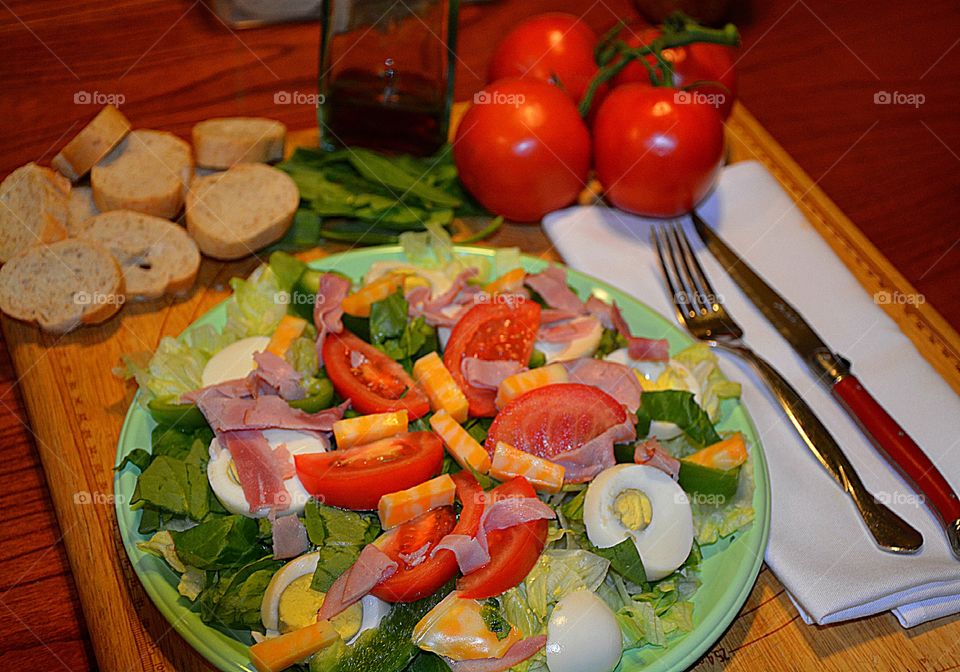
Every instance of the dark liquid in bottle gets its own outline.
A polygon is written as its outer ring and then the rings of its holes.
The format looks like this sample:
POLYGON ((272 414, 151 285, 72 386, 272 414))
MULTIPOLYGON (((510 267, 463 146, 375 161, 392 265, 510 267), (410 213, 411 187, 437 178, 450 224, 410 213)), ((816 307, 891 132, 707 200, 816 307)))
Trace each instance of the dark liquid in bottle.
POLYGON ((443 91, 438 90, 437 82, 414 73, 397 74, 388 69, 381 75, 357 69, 347 69, 336 75, 328 88, 322 111, 324 143, 337 146, 362 146, 382 151, 428 155, 436 152, 446 140, 442 120, 445 116, 443 91))

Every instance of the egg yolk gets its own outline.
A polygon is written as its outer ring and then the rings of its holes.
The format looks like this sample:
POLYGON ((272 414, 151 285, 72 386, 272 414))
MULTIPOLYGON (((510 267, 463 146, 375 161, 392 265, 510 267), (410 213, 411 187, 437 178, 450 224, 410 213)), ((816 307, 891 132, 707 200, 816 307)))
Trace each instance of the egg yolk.
MULTIPOLYGON (((306 574, 293 581, 281 595, 279 603, 279 623, 281 632, 288 632, 305 627, 316 621, 317 613, 324 601, 325 593, 313 590, 310 586, 313 574, 306 574)), ((331 623, 344 641, 351 639, 359 630, 362 618, 362 605, 356 603, 331 619, 331 623)))
POLYGON ((652 504, 645 493, 637 489, 625 489, 618 493, 613 503, 613 511, 623 526, 629 530, 637 532, 646 528, 652 520, 652 504))

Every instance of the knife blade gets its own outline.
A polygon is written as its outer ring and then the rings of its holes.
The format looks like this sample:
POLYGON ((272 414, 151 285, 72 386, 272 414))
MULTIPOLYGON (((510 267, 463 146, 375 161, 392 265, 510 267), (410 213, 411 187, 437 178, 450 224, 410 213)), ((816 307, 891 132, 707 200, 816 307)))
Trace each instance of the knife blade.
POLYGON ((801 357, 819 381, 828 387, 834 397, 888 461, 922 497, 926 504, 939 518, 954 556, 960 560, 960 497, 919 446, 883 408, 852 373, 850 362, 830 349, 803 316, 728 246, 696 212, 691 212, 691 218, 698 233, 708 249, 745 294, 801 357))

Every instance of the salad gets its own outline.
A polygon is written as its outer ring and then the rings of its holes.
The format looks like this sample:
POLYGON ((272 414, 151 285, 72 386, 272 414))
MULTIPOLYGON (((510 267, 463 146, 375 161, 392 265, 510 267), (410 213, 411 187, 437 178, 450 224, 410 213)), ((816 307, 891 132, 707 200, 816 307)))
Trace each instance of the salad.
POLYGON ((151 446, 133 449, 117 467, 140 470, 130 505, 140 511, 141 549, 163 559, 179 577, 178 591, 206 623, 248 642, 251 665, 263 671, 539 671, 614 670, 626 650, 665 646, 692 629, 702 550, 752 522, 753 472, 747 438, 717 429, 739 395, 739 385, 724 378, 712 353, 701 344, 670 354, 667 342, 634 334, 614 302, 576 295, 559 266, 527 274, 516 250, 498 250, 493 259, 457 254, 443 230, 402 234, 405 261, 375 262, 362 279, 314 269, 279 251, 246 279, 234 279, 224 327, 195 326, 149 353, 125 357, 124 373, 137 380, 141 402, 154 418, 151 446))

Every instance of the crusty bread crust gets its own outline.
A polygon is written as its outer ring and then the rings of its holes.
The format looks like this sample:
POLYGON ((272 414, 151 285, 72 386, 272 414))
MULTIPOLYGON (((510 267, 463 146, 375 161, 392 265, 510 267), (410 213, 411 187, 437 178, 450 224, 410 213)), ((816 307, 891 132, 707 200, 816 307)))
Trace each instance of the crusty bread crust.
POLYGON ((156 299, 168 294, 188 291, 193 285, 199 269, 200 254, 196 244, 182 227, 169 221, 135 212, 122 210, 99 214, 89 220, 80 235, 82 239, 95 241, 109 248, 123 270, 127 295, 132 299, 156 299))
POLYGON ((77 181, 119 144, 130 131, 130 123, 120 111, 111 104, 101 110, 88 125, 69 141, 53 159, 51 163, 59 172, 72 181, 77 181))
POLYGON ((252 117, 231 117, 210 119, 197 123, 192 130, 192 138, 197 165, 205 168, 226 169, 236 164, 256 162, 267 163, 282 160, 284 152, 286 126, 282 123, 271 119, 252 117))
POLYGON ((171 133, 151 130, 136 130, 130 132, 120 144, 91 170, 91 182, 97 208, 103 212, 126 209, 166 219, 174 219, 182 207, 193 172, 193 163, 190 145, 171 133))
POLYGON ((187 228, 204 254, 218 259, 229 260, 242 258, 280 239, 289 228, 299 204, 299 191, 293 180, 284 172, 263 164, 239 164, 224 172, 194 179, 186 203, 187 228))
POLYGON ((0 269, 0 310, 14 318, 37 324, 45 330, 64 334, 82 324, 100 323, 117 312, 125 301, 123 273, 109 250, 95 242, 73 239, 67 239, 50 244, 31 247, 12 259, 0 269))
POLYGON ((55 242, 66 237, 69 217, 69 204, 70 184, 68 180, 52 170, 30 163, 12 172, 0 185, 0 263, 4 263, 32 245, 55 242))

